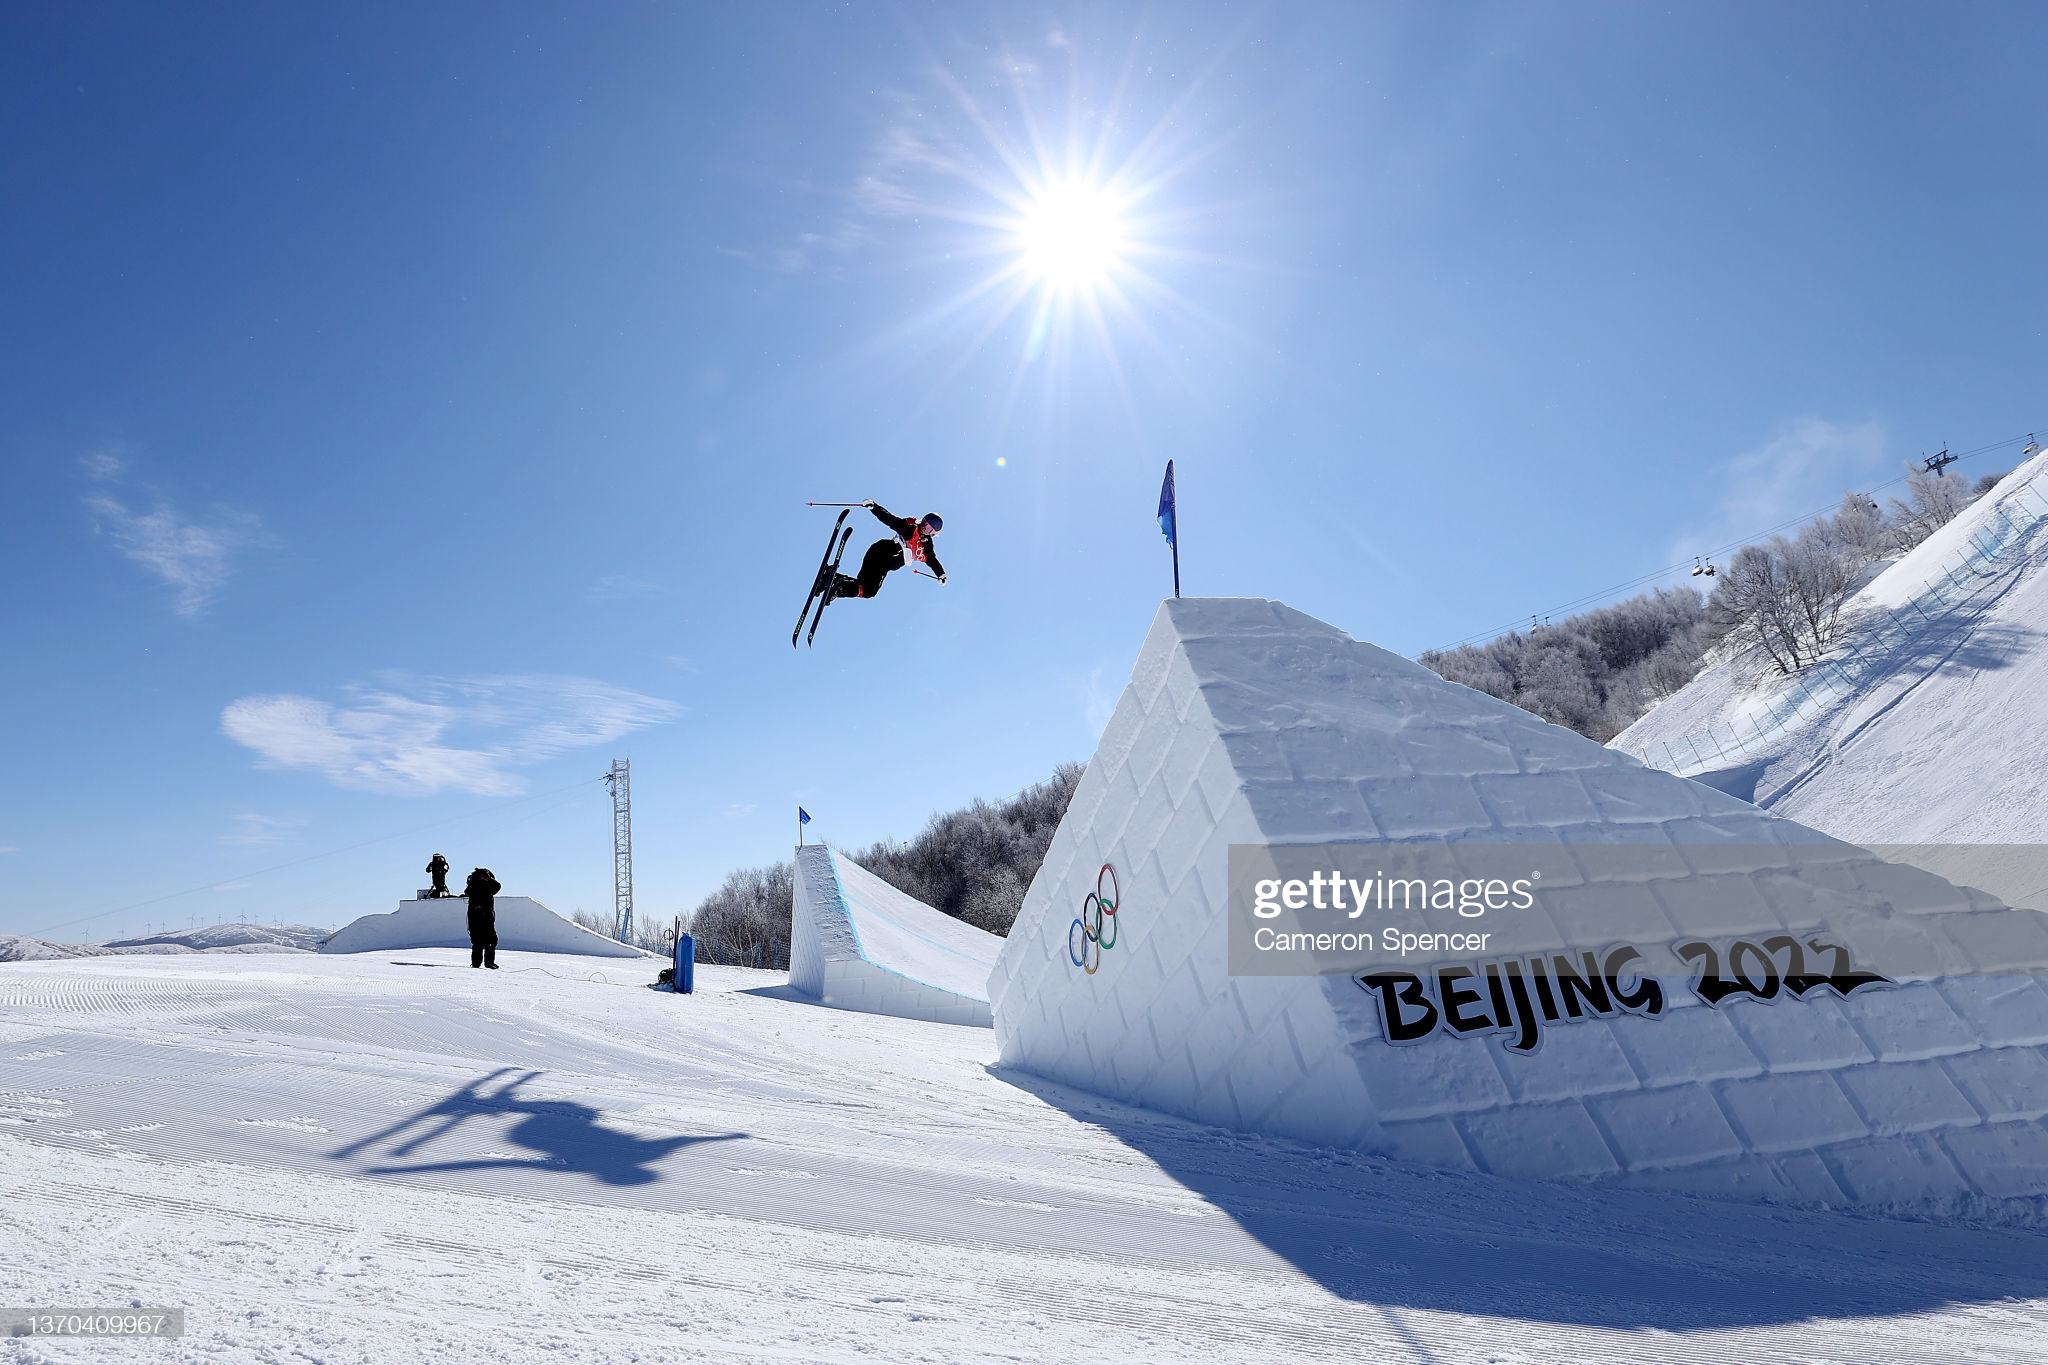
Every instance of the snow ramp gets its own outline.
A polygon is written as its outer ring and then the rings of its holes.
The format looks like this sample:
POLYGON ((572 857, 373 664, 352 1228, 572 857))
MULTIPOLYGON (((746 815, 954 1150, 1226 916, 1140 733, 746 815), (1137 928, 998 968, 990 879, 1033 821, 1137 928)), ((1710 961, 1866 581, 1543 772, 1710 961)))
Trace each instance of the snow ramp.
MULTIPOLYGON (((460 896, 402 900, 396 913, 366 915, 346 925, 319 947, 322 953, 381 952, 436 947, 468 949, 467 900, 460 896)), ((531 897, 500 895, 494 901, 499 950, 604 957, 647 957, 641 950, 595 933, 561 917, 531 897)))
POLYGON ((836 1008, 962 1025, 990 1027, 989 980, 1004 940, 913 899, 823 844, 797 849, 789 985, 795 990, 836 1008))
POLYGON ((1585 739, 1272 601, 1179 598, 1164 603, 1003 950, 990 990, 1002 1063, 1046 1079, 1198 1121, 1456 1170, 1814 1205, 2041 1220, 2048 1197, 2048 929, 2036 911, 2011 909, 1585 739), (1389 900, 1397 869, 1435 861, 1444 866, 1526 868, 1493 899, 1389 900), (1349 867, 1342 904, 1321 870, 1349 867), (1290 962, 1259 951, 1259 943, 1303 954, 1290 962))

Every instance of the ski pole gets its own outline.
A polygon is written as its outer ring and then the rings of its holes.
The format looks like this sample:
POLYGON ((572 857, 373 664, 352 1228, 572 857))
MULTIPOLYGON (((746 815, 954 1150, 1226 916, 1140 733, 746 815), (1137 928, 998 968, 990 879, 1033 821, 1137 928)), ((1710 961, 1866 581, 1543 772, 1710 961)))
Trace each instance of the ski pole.
POLYGON ((859 507, 866 506, 866 501, 844 502, 809 501, 806 505, 813 507, 859 507))

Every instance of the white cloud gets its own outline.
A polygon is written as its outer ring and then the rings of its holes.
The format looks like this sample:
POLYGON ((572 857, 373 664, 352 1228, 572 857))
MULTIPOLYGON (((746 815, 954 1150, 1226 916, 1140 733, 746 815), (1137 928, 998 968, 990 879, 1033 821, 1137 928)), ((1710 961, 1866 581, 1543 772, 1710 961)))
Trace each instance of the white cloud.
POLYGON ((1846 490, 1869 487, 1894 477, 1897 471, 1886 469, 1886 440, 1876 422, 1840 423, 1809 416, 1787 424, 1762 445, 1724 461, 1718 469, 1724 488, 1709 512, 1675 543, 1673 554, 1679 560, 1754 539, 1761 533, 1818 510, 1832 510, 1846 490))
POLYGON ((79 464, 87 476, 96 482, 110 482, 119 479, 126 469, 125 461, 110 450, 103 449, 81 457, 79 464))
MULTIPOLYGON (((268 543, 254 514, 220 507, 208 521, 186 516, 161 495, 152 495, 153 508, 144 512, 110 491, 99 491, 84 500, 96 519, 96 530, 105 532, 127 558, 158 578, 173 590, 173 609, 185 617, 203 614, 233 572, 231 560, 239 551, 268 543)), ((128 467, 120 456, 104 450, 81 457, 80 466, 92 481, 107 486, 121 483, 128 467)))
POLYGON ((724 806, 724 813, 730 818, 741 818, 751 814, 759 808, 758 803, 732 803, 724 806))
POLYGON ((221 843, 234 846, 257 847, 273 846, 286 841, 299 826, 299 820, 265 816, 257 813, 243 813, 235 817, 236 829, 219 837, 221 843))
POLYGON ((909 217, 928 210, 929 181, 939 177, 958 178, 962 160, 934 134, 935 123, 924 106, 932 102, 898 90, 882 92, 890 107, 890 117, 872 143, 850 184, 832 194, 835 204, 827 224, 797 234, 793 242, 765 253, 731 252, 749 260, 765 259, 784 273, 797 273, 832 262, 877 241, 876 223, 909 217))
POLYGON ((524 783, 511 769, 538 762, 570 749, 601 744, 683 714, 678 704, 585 678, 536 675, 425 679, 390 673, 373 685, 349 685, 340 705, 294 694, 253 695, 231 702, 222 713, 222 733, 259 754, 259 766, 316 771, 342 787, 421 795, 450 789, 480 795, 511 795, 524 791, 524 783))
POLYGON ((0 845, 0 856, 15 854, 21 851, 19 847, 8 845, 0 845))
POLYGON ((591 590, 590 595, 593 600, 635 600, 651 598, 660 595, 661 589, 657 585, 627 574, 610 574, 600 578, 591 590))

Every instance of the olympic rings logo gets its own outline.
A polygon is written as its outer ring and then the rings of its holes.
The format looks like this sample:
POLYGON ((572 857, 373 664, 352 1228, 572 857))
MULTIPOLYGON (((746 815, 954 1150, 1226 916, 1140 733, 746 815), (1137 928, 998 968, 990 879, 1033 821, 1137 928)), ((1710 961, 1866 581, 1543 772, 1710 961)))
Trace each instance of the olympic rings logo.
POLYGON ((1114 948, 1117 941, 1117 911, 1120 891, 1114 866, 1106 862, 1099 871, 1095 889, 1085 897, 1081 913, 1070 925, 1068 948, 1072 964, 1091 975, 1099 970, 1102 952, 1114 948))

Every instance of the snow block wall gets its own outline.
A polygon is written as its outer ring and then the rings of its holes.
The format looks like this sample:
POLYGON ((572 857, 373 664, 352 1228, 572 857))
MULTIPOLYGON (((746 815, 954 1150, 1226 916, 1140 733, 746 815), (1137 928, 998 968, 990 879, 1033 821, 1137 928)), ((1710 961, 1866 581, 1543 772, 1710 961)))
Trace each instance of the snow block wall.
MULTIPOLYGON (((1350 976, 1231 976, 1227 970, 1227 862, 1231 843, 1653 844, 1674 850, 1675 880, 1659 891, 1672 928, 1685 934, 1687 877, 1764 881, 1760 869, 1726 865, 1742 849, 1821 844, 1842 854, 1833 891, 1852 903, 1876 901, 1854 867, 1877 859, 1712 789, 1651 768, 1283 606, 1254 598, 1166 601, 1004 948, 990 987, 1003 1062, 1057 1082, 1201 1121, 1433 1165, 1531 1179, 1594 1180, 1731 1197, 1937 1212, 1975 1210, 1997 1201, 2039 1217, 2048 1185, 2048 993, 2033 975, 1969 975, 1956 928, 2042 935, 2037 920, 1958 890, 1953 917, 1942 960, 1965 970, 1886 989, 1709 1008, 1677 980, 1659 1017, 1614 1013, 1554 1028, 1533 1055, 1510 1054, 1502 1040, 1439 1033, 1409 1047, 1388 1044, 1371 993, 1350 976)), ((1788 921, 1767 897, 1714 895, 1715 932, 1780 933, 1788 921)), ((1886 905, 1869 903, 1870 923, 1912 933, 1886 905)), ((2048 967, 2048 940, 2023 950, 2048 967)))
MULTIPOLYGON (((467 900, 457 896, 401 901, 397 913, 365 915, 342 928, 319 947, 324 954, 390 951, 432 947, 468 948, 467 900)), ((604 937, 563 918, 530 897, 499 895, 495 901, 495 918, 500 950, 610 957, 649 957, 641 950, 604 937)))
POLYGON ((792 988, 834 1007, 953 1024, 989 1027, 988 980, 1004 940, 913 899, 822 844, 797 849, 789 983, 792 988))

